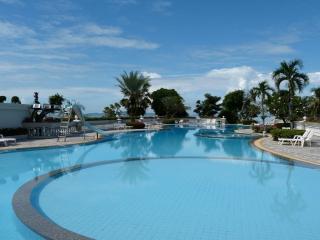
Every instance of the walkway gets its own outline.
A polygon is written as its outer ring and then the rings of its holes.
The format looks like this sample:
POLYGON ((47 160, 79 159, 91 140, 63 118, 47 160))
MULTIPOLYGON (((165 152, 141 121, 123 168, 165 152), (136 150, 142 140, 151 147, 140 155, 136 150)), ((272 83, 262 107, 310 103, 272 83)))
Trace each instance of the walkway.
POLYGON ((271 137, 267 137, 265 138, 261 138, 255 141, 254 142, 253 144, 257 147, 261 149, 283 157, 298 161, 300 161, 313 164, 318 165, 320 166, 320 140, 319 138, 314 140, 311 147, 307 144, 307 146, 303 147, 303 148, 299 146, 292 146, 291 144, 287 145, 279 145, 277 141, 273 141, 271 137))

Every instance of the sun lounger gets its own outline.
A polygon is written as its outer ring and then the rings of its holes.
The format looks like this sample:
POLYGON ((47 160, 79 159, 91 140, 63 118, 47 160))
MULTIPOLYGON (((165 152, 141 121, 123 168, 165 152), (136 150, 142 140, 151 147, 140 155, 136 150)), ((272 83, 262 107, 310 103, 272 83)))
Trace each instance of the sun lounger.
POLYGON ((0 135, 0 143, 2 143, 5 145, 3 146, 8 146, 8 142, 11 142, 16 143, 16 139, 14 138, 4 138, 4 137, 1 133, 0 135))
POLYGON ((295 145, 300 143, 301 147, 304 147, 304 144, 305 142, 309 142, 311 148, 311 141, 314 134, 314 132, 312 129, 307 136, 298 136, 295 140, 293 145, 295 146, 295 145))
POLYGON ((278 144, 281 145, 282 145, 287 142, 293 144, 291 145, 296 145, 297 142, 295 141, 300 141, 296 139, 306 139, 309 135, 311 131, 310 129, 307 129, 303 135, 296 135, 292 138, 279 138, 278 140, 278 144))

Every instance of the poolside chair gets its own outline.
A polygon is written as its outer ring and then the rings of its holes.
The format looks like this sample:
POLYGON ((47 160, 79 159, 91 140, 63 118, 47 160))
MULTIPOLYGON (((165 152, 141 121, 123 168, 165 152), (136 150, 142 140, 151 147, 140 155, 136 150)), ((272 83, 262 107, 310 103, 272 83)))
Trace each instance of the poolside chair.
POLYGON ((307 129, 304 133, 303 135, 296 135, 292 138, 278 138, 278 143, 279 145, 283 145, 285 142, 292 143, 290 144, 294 145, 296 144, 296 140, 299 139, 306 139, 310 133, 311 131, 311 129, 307 129))
POLYGON ((1 133, 0 136, 0 142, 4 144, 4 146, 8 146, 8 142, 11 142, 16 143, 16 139, 14 138, 4 138, 4 137, 1 133))
POLYGON ((301 147, 304 147, 304 143, 307 142, 309 142, 311 148, 311 141, 314 134, 314 131, 312 130, 310 130, 309 134, 306 136, 297 136, 295 140, 293 145, 295 146, 296 144, 300 143, 301 147))

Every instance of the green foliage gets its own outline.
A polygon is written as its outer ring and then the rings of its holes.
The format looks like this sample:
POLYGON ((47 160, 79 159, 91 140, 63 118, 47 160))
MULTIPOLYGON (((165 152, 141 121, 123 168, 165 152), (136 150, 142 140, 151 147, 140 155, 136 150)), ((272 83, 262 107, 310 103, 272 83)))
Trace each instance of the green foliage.
POLYGON ((288 62, 284 61, 280 63, 280 67, 276 69, 273 73, 273 78, 275 82, 275 84, 278 90, 280 89, 280 85, 285 82, 288 89, 288 95, 289 99, 288 104, 289 119, 291 122, 291 127, 293 127, 294 116, 293 113, 293 98, 298 90, 300 93, 309 82, 309 78, 306 73, 301 73, 300 70, 303 66, 303 64, 301 60, 293 60, 288 62))
POLYGON ((49 104, 53 105, 57 105, 61 106, 65 100, 65 99, 62 94, 61 96, 59 93, 54 94, 56 95, 49 96, 49 104))
POLYGON ((247 122, 254 122, 254 118, 256 118, 260 112, 260 108, 256 105, 254 104, 252 96, 248 93, 244 93, 244 97, 243 101, 242 108, 239 115, 241 117, 241 121, 242 123, 247 122))
POLYGON ((28 130, 25 128, 2 128, 4 129, 0 129, 0 134, 4 135, 5 136, 23 135, 27 135, 28 134, 28 130))
POLYGON ((122 73, 119 78, 116 78, 119 87, 124 96, 124 97, 120 102, 122 106, 126 108, 128 114, 132 120, 136 118, 141 115, 144 115, 147 108, 151 104, 149 91, 150 85, 150 78, 145 76, 137 71, 131 71, 129 74, 126 72, 122 73))
POLYGON ((207 93, 203 96, 205 96, 205 100, 203 101, 198 100, 196 103, 196 107, 194 111, 196 113, 201 117, 214 117, 221 109, 221 104, 218 104, 218 103, 221 99, 220 97, 214 96, 208 93, 207 93))
POLYGON ((119 103, 115 103, 113 104, 108 105, 110 106, 105 107, 103 111, 105 115, 106 119, 111 119, 109 120, 113 119, 111 120, 117 119, 117 114, 119 117, 121 105, 119 103))
POLYGON ((172 119, 163 119, 162 122, 164 124, 175 124, 176 119, 170 118, 172 119))
POLYGON ((313 93, 314 94, 313 97, 310 98, 310 115, 312 115, 314 119, 319 119, 320 117, 320 87, 316 88, 312 88, 312 90, 311 90, 313 93))
POLYGON ((0 96, 0 103, 4 103, 6 100, 7 99, 6 96, 0 96))
POLYGON ((227 123, 232 124, 238 123, 237 122, 239 119, 235 112, 227 110, 223 110, 225 109, 221 110, 218 116, 221 117, 225 117, 227 122, 227 123))
POLYGON ((257 87, 252 88, 252 89, 250 92, 253 99, 256 103, 258 97, 260 99, 260 103, 259 103, 261 116, 263 123, 263 125, 265 125, 266 111, 267 113, 266 105, 266 101, 270 98, 273 91, 273 89, 268 85, 267 81, 263 81, 259 83, 257 87))
POLYGON ((145 128, 145 124, 143 122, 137 121, 129 121, 125 124, 128 126, 131 126, 133 130, 134 129, 143 129, 145 128))
POLYGON ((305 131, 305 130, 288 129, 272 129, 271 132, 271 134, 273 138, 273 140, 278 140, 278 138, 292 138, 296 135, 303 135, 305 131))
POLYGON ((18 96, 13 96, 11 99, 11 103, 17 104, 21 104, 21 102, 18 96))
POLYGON ((173 117, 184 117, 188 116, 187 112, 187 108, 184 104, 184 102, 183 98, 179 95, 177 91, 173 89, 166 89, 162 88, 155 91, 151 94, 152 102, 151 107, 154 111, 156 115, 160 116, 173 117))
POLYGON ((265 132, 270 133, 271 131, 274 127, 269 125, 256 125, 251 128, 253 129, 255 133, 263 133, 263 131, 267 131, 265 132))
POLYGON ((244 97, 245 94, 243 90, 238 90, 230 92, 224 97, 222 105, 223 110, 219 113, 219 117, 224 116, 227 118, 227 122, 230 123, 237 123, 239 120, 239 116, 241 111, 243 107, 244 97))

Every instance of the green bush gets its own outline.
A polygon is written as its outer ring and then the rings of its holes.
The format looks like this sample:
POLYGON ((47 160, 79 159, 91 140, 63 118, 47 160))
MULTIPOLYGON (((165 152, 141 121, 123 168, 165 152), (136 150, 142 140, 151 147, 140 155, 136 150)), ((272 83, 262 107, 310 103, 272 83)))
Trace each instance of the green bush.
POLYGON ((164 124, 175 124, 176 119, 163 119, 162 122, 164 124))
POLYGON ((145 124, 143 122, 137 121, 133 122, 129 121, 125 124, 128 126, 130 126, 134 129, 143 129, 145 128, 145 124))
POLYGON ((5 136, 23 135, 27 135, 28 133, 27 129, 25 128, 2 128, 4 129, 0 129, 0 134, 1 134, 5 136))
POLYGON ((253 120, 242 120, 242 124, 246 125, 250 125, 254 123, 257 123, 257 121, 253 120))
POLYGON ((305 131, 305 130, 288 129, 274 129, 270 131, 273 138, 273 140, 277 141, 279 137, 280 138, 292 138, 296 135, 303 135, 305 131))
POLYGON ((278 123, 274 124, 274 127, 280 129, 282 129, 284 127, 290 127, 290 123, 278 123))
POLYGON ((263 125, 254 125, 253 128, 254 132, 258 133, 262 133, 264 130, 268 133, 270 133, 273 128, 274 130, 273 126, 268 125, 264 127, 263 125))

